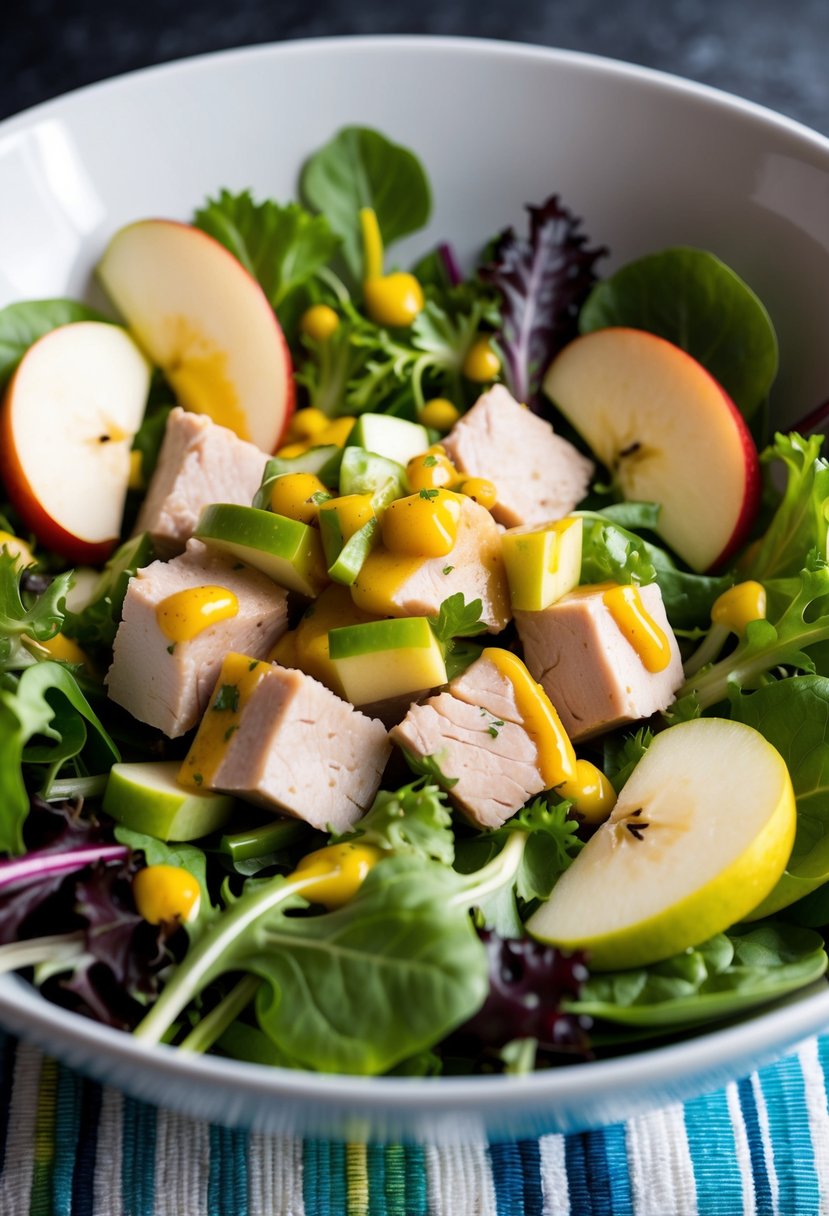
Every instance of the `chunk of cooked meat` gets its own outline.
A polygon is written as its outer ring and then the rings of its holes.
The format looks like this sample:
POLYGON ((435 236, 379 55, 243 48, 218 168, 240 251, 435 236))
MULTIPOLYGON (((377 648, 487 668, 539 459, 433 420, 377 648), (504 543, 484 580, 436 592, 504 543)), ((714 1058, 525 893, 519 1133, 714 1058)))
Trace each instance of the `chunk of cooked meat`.
POLYGON ((534 678, 541 684, 557 710, 567 733, 577 742, 614 727, 648 717, 670 706, 684 677, 679 649, 666 615, 658 585, 654 583, 639 588, 643 607, 667 637, 672 657, 665 671, 649 673, 636 650, 622 633, 603 600, 603 588, 575 590, 540 612, 516 612, 515 616, 527 666, 534 678))
POLYGON ((532 797, 545 789, 539 769, 537 744, 524 726, 512 685, 489 659, 482 657, 448 685, 447 691, 411 707, 404 720, 390 732, 390 740, 420 758, 433 755, 445 777, 456 781, 447 791, 454 804, 472 822, 483 828, 498 828, 532 797))
POLYGON ((495 519, 506 527, 528 524, 538 524, 562 518, 571 512, 586 494, 594 466, 566 440, 555 434, 551 425, 517 402, 503 385, 496 385, 483 394, 443 441, 447 453, 461 473, 492 480, 497 490, 497 501, 491 512, 495 519))
POLYGON ((168 557, 181 552, 192 535, 204 506, 219 502, 249 506, 259 486, 268 456, 253 444, 241 439, 232 431, 215 423, 208 416, 175 408, 170 413, 157 464, 135 526, 135 533, 148 532, 159 556, 168 557))
POLYGON ((110 698, 130 712, 132 716, 175 738, 191 729, 203 713, 226 652, 237 649, 263 658, 287 628, 287 594, 262 573, 210 553, 202 543, 191 539, 184 554, 167 562, 155 561, 130 580, 113 649, 113 660, 106 679, 110 698), (207 586, 221 587, 235 595, 239 605, 236 614, 209 626, 190 639, 173 643, 159 625, 157 610, 162 601, 183 590, 207 586))

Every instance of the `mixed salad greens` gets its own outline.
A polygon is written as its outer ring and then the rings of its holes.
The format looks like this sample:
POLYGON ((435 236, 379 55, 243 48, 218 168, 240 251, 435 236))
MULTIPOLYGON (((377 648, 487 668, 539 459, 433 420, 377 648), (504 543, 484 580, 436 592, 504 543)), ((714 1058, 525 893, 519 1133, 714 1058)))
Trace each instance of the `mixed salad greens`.
MULTIPOLYGON (((147 536, 129 537, 176 395, 158 370, 133 448, 140 475, 128 497, 121 543, 83 599, 66 559, 31 536, 11 505, 0 500, 0 854, 0 970, 25 972, 50 1000, 145 1039, 272 1065, 355 1074, 515 1073, 648 1045, 736 1016, 819 981, 826 968, 825 935, 829 917, 829 472, 820 434, 766 436, 768 394, 777 368, 777 345, 767 313, 748 287, 713 255, 686 247, 652 254, 598 281, 603 249, 590 246, 577 220, 556 195, 530 208, 527 234, 508 229, 489 240, 472 270, 462 274, 449 245, 439 245, 398 276, 390 323, 365 303, 366 262, 375 256, 364 214, 372 213, 384 248, 426 224, 432 201, 425 172, 415 156, 372 130, 348 127, 309 159, 300 178, 300 201, 282 204, 224 190, 195 211, 193 225, 223 245, 260 284, 286 335, 302 404, 333 419, 369 413, 422 421, 437 398, 449 418, 463 416, 486 385, 499 382, 584 451, 584 442, 541 391, 545 369, 574 338, 615 326, 647 330, 686 350, 721 383, 752 428, 766 474, 761 507, 745 543, 724 568, 695 573, 658 538, 660 505, 623 499, 613 468, 603 469, 582 504, 581 584, 657 585, 685 662, 686 681, 665 714, 589 741, 588 752, 618 794, 664 729, 711 714, 758 730, 786 761, 797 799, 796 839, 785 872, 764 905, 768 912, 650 965, 594 971, 590 956, 535 940, 524 928, 596 831, 556 789, 542 793, 496 830, 477 829, 455 814, 440 756, 408 757, 413 774, 392 767, 370 810, 350 831, 329 837, 303 823, 237 804, 231 825, 195 842, 171 843, 114 822, 101 807, 113 762, 183 758, 191 737, 172 741, 109 701, 103 682, 130 577, 154 557, 147 536), (142 916, 135 887, 142 870, 170 866, 190 878, 189 914, 142 916), (326 849, 342 869, 356 850, 368 861, 340 905, 324 910, 310 857, 326 849), (711 619, 721 594, 749 580, 762 586, 767 607, 737 631, 711 619)), ((5 385, 32 344, 62 325, 105 318, 79 302, 55 300, 14 304, 0 311, 0 384, 5 385)), ((479 655, 480 604, 452 595, 433 624, 453 678, 479 655)), ((8 471, 0 450, 0 487, 8 471)))

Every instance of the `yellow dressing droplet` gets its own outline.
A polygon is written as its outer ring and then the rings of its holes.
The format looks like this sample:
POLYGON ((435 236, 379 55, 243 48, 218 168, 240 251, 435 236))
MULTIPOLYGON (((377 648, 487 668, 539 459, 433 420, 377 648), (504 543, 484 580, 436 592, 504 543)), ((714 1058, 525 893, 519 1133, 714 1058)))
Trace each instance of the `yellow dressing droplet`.
POLYGON ((671 652, 668 639, 663 631, 646 610, 637 587, 631 584, 614 586, 604 592, 603 601, 616 625, 636 652, 648 672, 657 673, 667 669, 671 660, 671 652))
POLYGON ((430 450, 411 458, 406 467, 406 474, 410 489, 415 493, 423 489, 446 488, 455 482, 458 475, 454 465, 442 450, 430 450))
POLYGON ((422 489, 418 493, 393 501, 384 514, 382 524, 383 543, 390 552, 407 556, 426 558, 447 556, 456 543, 462 503, 456 494, 442 489, 422 489))
POLYGON ((128 487, 130 490, 139 491, 145 488, 143 473, 143 459, 140 451, 135 449, 130 451, 129 456, 129 470, 128 487))
POLYGON ((344 843, 326 847, 311 853, 302 858, 287 881, 298 879, 317 879, 303 889, 302 895, 313 902, 321 904, 330 910, 341 907, 350 901, 358 891, 370 870, 384 855, 383 851, 375 846, 344 843))
POLYGON ((316 523, 320 502, 318 496, 329 497, 330 491, 314 473, 285 473, 276 478, 272 486, 269 505, 272 512, 279 515, 306 524, 316 523))
POLYGON ((364 258, 364 279, 378 278, 382 275, 384 253, 382 237, 376 214, 373 208, 362 208, 359 213, 359 219, 363 244, 364 258))
POLYGON ((497 488, 491 481, 481 478, 466 478, 458 487, 458 491, 472 499, 487 510, 491 510, 497 500, 497 488))
POLYGON ((365 307, 369 316, 376 324, 393 328, 404 328, 410 326, 424 307, 425 301, 422 288, 415 276, 407 272, 395 272, 388 275, 376 278, 367 278, 363 284, 365 307))
POLYGON ((322 410, 314 407, 305 407, 295 412, 291 419, 287 435, 290 440, 306 441, 311 439, 329 425, 330 419, 322 410))
POLYGON ((765 618, 767 607, 766 589, 758 582, 750 580, 735 585, 727 590, 718 597, 712 606, 711 617, 713 623, 724 626, 738 635, 742 635, 747 625, 752 621, 765 618))
POLYGON ((445 398, 433 398, 425 403, 418 415, 418 420, 420 424, 445 433, 453 427, 460 417, 460 412, 453 402, 445 398))
POLYGON ((246 416, 240 404, 236 390, 228 374, 228 355, 202 334, 184 316, 176 315, 165 318, 164 324, 172 332, 169 347, 172 353, 163 370, 181 403, 188 409, 208 416, 215 422, 232 430, 242 439, 250 440, 246 416))
POLYGON ((489 338, 482 337, 475 340, 467 353, 462 366, 463 375, 468 379, 477 383, 487 383, 497 376, 501 368, 501 360, 491 346, 489 338))
POLYGON ((562 796, 572 801, 581 817, 589 824, 597 824, 602 822, 608 817, 616 802, 615 790, 602 771, 590 762, 579 758, 576 762, 576 773, 573 779, 564 783, 559 789, 562 796))
POLYGON ((501 675, 511 683, 515 697, 516 705, 525 729, 535 743, 538 750, 538 766, 540 775, 547 789, 557 788, 576 777, 576 756, 571 742, 554 707, 541 686, 535 682, 523 662, 511 652, 500 648, 484 648, 482 658, 491 661, 501 675))
POLYGON ((137 910, 144 920, 152 924, 168 923, 177 919, 187 921, 197 915, 200 901, 200 888, 197 880, 184 868, 163 864, 145 867, 137 872, 131 885, 137 910))
POLYGON ((225 656, 211 699, 188 753, 179 770, 177 779, 181 785, 198 788, 211 788, 214 777, 223 760, 227 746, 238 727, 243 711, 258 685, 272 668, 268 662, 232 652, 225 656))
POLYGON ((53 659, 74 664, 84 665, 91 669, 89 658, 85 651, 72 639, 59 632, 53 638, 37 643, 50 654, 53 659))
POLYGON ((183 643, 193 639, 210 626, 237 615, 239 608, 238 600, 234 593, 223 587, 215 585, 186 588, 162 600, 156 607, 156 620, 163 634, 173 643, 183 643))
POLYGON ((320 513, 326 512, 332 512, 336 514, 343 542, 347 542, 356 532, 373 518, 375 514, 371 494, 353 494, 331 498, 320 506, 320 513))
POLYGON ((300 331, 314 341, 321 342, 327 341, 340 325, 339 316, 333 308, 324 304, 317 304, 307 309, 300 318, 300 331))

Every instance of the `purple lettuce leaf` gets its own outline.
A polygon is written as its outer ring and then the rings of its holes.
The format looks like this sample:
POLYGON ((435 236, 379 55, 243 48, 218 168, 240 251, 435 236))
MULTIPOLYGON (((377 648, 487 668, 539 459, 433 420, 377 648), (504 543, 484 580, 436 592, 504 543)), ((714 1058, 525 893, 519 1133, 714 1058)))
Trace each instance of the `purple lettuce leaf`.
POLYGON ((517 400, 537 409, 542 378, 551 360, 577 333, 578 313, 596 280, 594 265, 607 251, 604 247, 586 248, 586 236, 579 231, 581 221, 561 204, 557 195, 552 195, 540 207, 528 206, 530 221, 528 238, 519 237, 512 228, 505 229, 495 241, 490 261, 478 271, 481 279, 495 287, 500 295, 502 321, 498 342, 504 361, 504 377, 507 387, 517 400))
POLYGON ((588 976, 583 953, 570 954, 527 938, 506 939, 491 930, 478 930, 486 951, 489 966, 490 988, 483 1007, 456 1032, 464 1039, 474 1041, 486 1048, 499 1048, 517 1039, 536 1039, 540 1052, 585 1057, 589 1056, 588 1019, 565 1012, 561 1007, 566 999, 577 999, 588 976))

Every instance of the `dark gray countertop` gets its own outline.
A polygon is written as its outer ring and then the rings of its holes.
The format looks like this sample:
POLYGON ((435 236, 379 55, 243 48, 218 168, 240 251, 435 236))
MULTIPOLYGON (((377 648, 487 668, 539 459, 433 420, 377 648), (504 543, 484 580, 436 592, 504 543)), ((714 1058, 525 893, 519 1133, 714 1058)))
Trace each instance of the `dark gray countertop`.
POLYGON ((151 64, 229 47, 302 37, 375 33, 425 33, 489 37, 578 49, 650 66, 722 88, 769 106, 829 135, 829 0, 591 0, 422 0, 416 5, 400 0, 254 0, 143 0, 136 6, 123 6, 108 0, 27 0, 27 4, 8 5, 0 46, 0 118, 77 86, 151 64))

